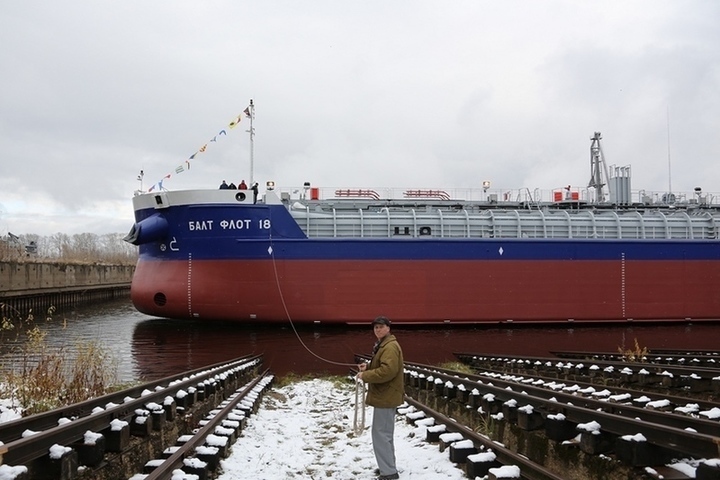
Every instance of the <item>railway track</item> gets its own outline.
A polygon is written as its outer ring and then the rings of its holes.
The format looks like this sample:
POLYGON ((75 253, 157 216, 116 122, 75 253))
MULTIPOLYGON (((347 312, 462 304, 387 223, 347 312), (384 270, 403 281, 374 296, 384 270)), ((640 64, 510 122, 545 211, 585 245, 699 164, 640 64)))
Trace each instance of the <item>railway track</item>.
POLYGON ((258 408, 258 402, 263 392, 272 382, 274 376, 266 372, 244 385, 235 392, 216 409, 210 412, 199 424, 194 434, 178 438, 177 446, 167 448, 163 453, 163 457, 147 462, 143 473, 132 477, 131 480, 168 480, 174 478, 174 472, 181 470, 187 474, 205 478, 218 468, 220 458, 226 457, 230 447, 241 431, 246 419, 258 408))
POLYGON ((671 395, 672 389, 664 388, 661 393, 625 387, 626 384, 642 387, 648 384, 622 382, 616 375, 617 382, 606 382, 611 377, 605 376, 595 379, 591 377, 572 375, 568 378, 560 379, 550 371, 533 369, 528 371, 522 369, 507 368, 507 364, 501 369, 484 368, 471 361, 476 375, 490 379, 496 379, 498 383, 504 383, 507 387, 513 383, 528 384, 541 387, 553 391, 583 396, 606 402, 625 404, 630 404, 636 407, 648 407, 652 409, 684 415, 700 415, 704 411, 710 413, 719 406, 717 402, 703 399, 700 395, 694 397, 671 395), (581 378, 594 381, 581 381, 576 378, 581 378), (546 373, 542 375, 537 373, 546 373))
POLYGON ((193 421, 194 417, 212 408, 225 397, 235 391, 238 383, 246 384, 256 373, 262 364, 262 355, 243 357, 186 372, 52 411, 0 424, 0 465, 25 467, 28 479, 48 478, 48 471, 57 471, 57 478, 72 478, 61 473, 76 470, 78 464, 94 468, 102 465, 107 469, 107 455, 127 450, 131 437, 151 437, 155 431, 164 436, 163 427, 172 426, 172 431, 182 431, 185 423, 193 421))
POLYGON ((677 364, 669 363, 631 362, 601 357, 594 357, 582 359, 574 357, 575 361, 544 357, 513 357, 485 355, 466 353, 454 353, 459 360, 475 368, 485 368, 500 371, 584 381, 597 381, 607 384, 639 385, 644 389, 651 389, 701 398, 701 394, 710 393, 715 396, 720 395, 720 364, 713 366, 701 366, 693 362, 677 364))
MULTIPOLYGON (((714 367, 720 367, 720 351, 716 350, 666 349, 662 349, 652 348, 638 354, 643 357, 643 361, 660 364, 667 363, 667 364, 680 363, 688 365, 692 365, 714 367)), ((627 360, 627 355, 617 352, 599 352, 577 351, 551 351, 550 353, 559 358, 569 359, 592 360, 611 360, 620 361, 627 360)))
MULTIPOLYGON (((544 447, 517 452, 542 466, 553 462, 547 458, 569 445, 580 450, 586 458, 601 455, 611 455, 630 469, 649 468, 665 478, 688 478, 666 470, 665 464, 676 458, 712 459, 720 457, 720 422, 716 419, 702 418, 696 412, 678 411, 632 405, 633 394, 625 390, 596 396, 597 390, 592 387, 558 382, 558 378, 547 378, 483 371, 471 375, 419 364, 406 364, 406 380, 415 397, 414 401, 428 405, 443 406, 445 416, 459 419, 466 427, 453 426, 467 436, 478 427, 494 423, 497 431, 502 430, 505 437, 493 440, 508 441, 508 431, 516 432, 510 443, 530 442, 531 436, 544 431, 545 441, 533 440, 544 447)), ((704 402, 704 408, 719 408, 718 403, 704 402)), ((579 476, 558 478, 593 478, 586 472, 579 476)), ((473 443, 480 444, 480 439, 472 437, 473 443)), ((525 470, 532 470, 533 466, 524 466, 525 470)))
POLYGON ((521 471, 521 478, 529 480, 565 480, 563 476, 559 475, 494 441, 476 432, 471 428, 418 401, 406 396, 405 400, 409 407, 399 409, 399 413, 404 414, 409 422, 426 427, 429 433, 427 439, 431 441, 436 441, 440 444, 440 448, 448 448, 450 460, 456 463, 464 463, 465 470, 469 478, 483 477, 489 473, 491 469, 497 469, 503 466, 516 467, 521 471), (431 433, 438 432, 437 441, 431 433), (472 442, 472 446, 466 444, 468 440, 472 442))
MULTIPOLYGON (((611 478, 663 478, 667 480, 691 478, 664 466, 675 458, 691 458, 698 463, 695 479, 719 478, 720 469, 700 460, 720 457, 720 417, 702 416, 700 410, 720 409, 720 404, 709 400, 693 400, 698 408, 690 410, 687 396, 662 395, 654 400, 637 401, 648 393, 619 386, 627 376, 603 361, 594 379, 580 363, 525 357, 481 357, 476 354, 458 354, 459 358, 474 364, 473 375, 410 362, 405 365, 406 405, 398 411, 411 423, 424 427, 427 440, 449 451, 450 461, 463 468, 469 478, 483 477, 492 472, 499 479, 505 474, 528 480, 611 478), (582 382, 575 378, 588 378, 613 384, 582 382), (665 400, 664 407, 654 402, 665 400)), ((51 412, 0 425, 2 465, 28 467, 23 480, 75 478, 68 472, 78 472, 78 464, 86 465, 95 479, 164 480, 174 478, 211 478, 250 417, 258 408, 261 395, 274 379, 268 371, 261 371, 262 356, 248 356, 177 375, 51 412), (163 444, 145 459, 133 458, 140 450, 121 438, 130 436, 156 439, 163 444), (112 469, 113 455, 125 457, 121 462, 133 464, 121 472, 112 469), (102 438, 93 449, 87 437, 102 438), (171 431, 166 431, 164 425, 176 425, 171 431)))

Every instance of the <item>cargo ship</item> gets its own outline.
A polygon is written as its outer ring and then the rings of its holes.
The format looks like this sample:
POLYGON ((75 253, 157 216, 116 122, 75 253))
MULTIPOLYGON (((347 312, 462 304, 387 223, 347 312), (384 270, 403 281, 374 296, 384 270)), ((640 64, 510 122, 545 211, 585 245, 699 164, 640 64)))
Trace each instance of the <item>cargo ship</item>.
POLYGON ((258 196, 250 190, 193 190, 140 193, 133 198, 135 222, 125 240, 139 246, 139 257, 131 288, 131 300, 139 311, 158 317, 277 324, 284 322, 334 324, 365 323, 381 313, 401 325, 585 323, 718 320, 720 315, 720 205, 698 187, 691 194, 632 192, 630 167, 608 167, 603 157, 600 134, 595 132, 590 147, 591 179, 587 187, 568 186, 545 192, 538 190, 494 191, 486 181, 476 189, 449 190, 429 189, 319 188, 309 183, 297 188, 281 188, 268 181, 258 196))

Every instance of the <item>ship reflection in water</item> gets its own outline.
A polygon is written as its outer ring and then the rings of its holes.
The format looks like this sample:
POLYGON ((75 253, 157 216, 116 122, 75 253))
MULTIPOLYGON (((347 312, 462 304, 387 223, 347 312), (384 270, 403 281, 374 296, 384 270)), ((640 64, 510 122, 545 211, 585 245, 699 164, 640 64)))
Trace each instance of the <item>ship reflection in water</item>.
MULTIPOLYGON (((250 354, 263 354, 266 368, 281 376, 291 372, 301 375, 344 374, 352 367, 354 353, 370 353, 375 339, 369 322, 366 328, 329 326, 297 327, 297 335, 290 325, 267 327, 240 325, 236 323, 210 323, 154 319, 135 323, 131 347, 136 377, 149 380, 250 354)), ((397 327, 393 329, 403 349, 406 361, 433 365, 455 360, 454 352, 534 356, 551 356, 552 351, 572 350, 616 352, 619 347, 634 348, 636 339, 641 347, 683 349, 716 349, 720 325, 716 323, 690 324, 622 325, 572 328, 519 326, 495 328, 482 327, 432 328, 397 327)))

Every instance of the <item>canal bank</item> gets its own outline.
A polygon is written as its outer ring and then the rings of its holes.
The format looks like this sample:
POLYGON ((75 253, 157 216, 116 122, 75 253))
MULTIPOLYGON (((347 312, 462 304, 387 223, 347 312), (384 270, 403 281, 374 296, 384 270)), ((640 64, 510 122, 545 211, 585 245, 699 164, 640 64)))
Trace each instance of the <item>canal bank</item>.
POLYGON ((0 262, 0 303, 5 317, 15 314, 25 315, 30 312, 45 312, 51 307, 61 312, 66 309, 93 302, 110 300, 128 296, 135 267, 131 265, 77 264, 68 263, 0 262))

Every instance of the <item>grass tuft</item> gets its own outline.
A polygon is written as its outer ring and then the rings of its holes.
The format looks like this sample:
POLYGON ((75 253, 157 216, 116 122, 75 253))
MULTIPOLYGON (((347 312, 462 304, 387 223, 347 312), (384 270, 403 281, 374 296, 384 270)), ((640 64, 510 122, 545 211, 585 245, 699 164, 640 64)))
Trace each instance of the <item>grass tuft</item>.
POLYGON ((649 351, 647 347, 641 347, 638 341, 636 337, 634 340, 634 348, 625 348, 624 344, 618 347, 618 352, 623 356, 623 361, 630 362, 646 362, 649 351))
POLYGON ((455 371, 461 373, 471 374, 475 373, 471 367, 461 362, 446 362, 439 365, 439 367, 444 369, 449 370, 455 371))

